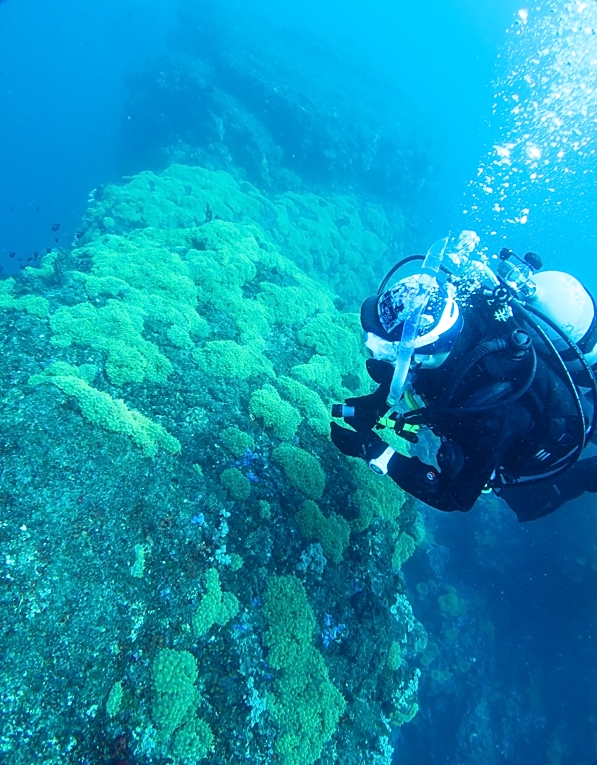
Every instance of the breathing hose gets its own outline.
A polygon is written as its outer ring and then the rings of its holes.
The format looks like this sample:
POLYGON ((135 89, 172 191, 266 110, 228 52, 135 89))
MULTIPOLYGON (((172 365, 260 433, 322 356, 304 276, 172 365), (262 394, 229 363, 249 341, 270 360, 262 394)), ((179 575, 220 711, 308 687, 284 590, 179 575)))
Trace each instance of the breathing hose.
POLYGON ((466 403, 457 408, 442 407, 440 411, 445 414, 458 413, 474 414, 486 412, 496 408, 510 406, 524 396, 530 389, 535 377, 537 369, 537 355, 535 349, 531 347, 530 352, 532 355, 532 360, 531 369, 523 385, 507 398, 503 399, 495 398, 495 400, 488 404, 481 404, 477 406, 467 406, 466 403))
POLYGON ((519 333, 526 341, 518 339, 516 332, 508 337, 504 336, 483 342, 475 348, 463 359, 450 378, 443 392, 436 405, 436 411, 447 413, 454 411, 465 411, 469 413, 476 413, 488 411, 498 406, 510 405, 520 398, 529 390, 535 377, 537 366, 537 354, 525 332, 519 333), (490 403, 470 407, 463 404, 456 410, 450 410, 448 406, 463 380, 473 367, 488 355, 508 350, 510 347, 524 353, 530 352, 532 361, 530 372, 522 386, 506 399, 499 399, 499 395, 490 403))
POLYGON ((508 342, 503 336, 480 344, 466 356, 454 372, 437 404, 437 409, 442 410, 449 404, 459 386, 472 367, 488 355, 508 349, 508 342))
POLYGON ((397 406, 403 394, 414 350, 421 318, 428 302, 430 293, 435 283, 449 239, 449 237, 436 241, 429 250, 423 263, 422 270, 417 283, 416 292, 410 300, 410 304, 403 307, 408 313, 405 323, 396 360, 394 364, 394 371, 387 402, 392 407, 397 406))

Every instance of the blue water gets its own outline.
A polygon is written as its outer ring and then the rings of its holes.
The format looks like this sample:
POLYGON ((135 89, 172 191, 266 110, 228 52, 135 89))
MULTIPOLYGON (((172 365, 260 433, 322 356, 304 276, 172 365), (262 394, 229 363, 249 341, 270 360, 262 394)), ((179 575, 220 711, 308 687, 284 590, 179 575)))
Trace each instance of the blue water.
MULTIPOLYGON (((246 21, 246 2, 228 5, 232 26, 252 25, 255 14, 270 27, 291 31, 301 43, 290 48, 298 66, 309 39, 350 59, 350 66, 362 74, 381 121, 399 126, 411 178, 401 203, 413 223, 408 245, 419 251, 449 229, 476 228, 490 253, 503 246, 540 252, 548 266, 570 270, 596 291, 597 214, 594 202, 597 136, 594 64, 591 59, 595 2, 588 0, 586 13, 575 0, 565 22, 557 22, 565 3, 550 3, 522 18, 518 1, 432 0, 426 4, 369 0, 288 3, 256 0, 246 21), (541 91, 541 65, 532 84, 524 79, 529 56, 556 45, 560 67, 575 72, 568 81, 567 104, 556 130, 551 106, 541 114, 553 129, 521 138, 535 123, 518 124, 512 115, 512 93, 528 105, 541 91), (505 146, 513 137, 521 142, 520 171, 550 176, 513 184, 501 204, 493 187, 504 180, 507 167, 495 165, 495 146, 505 146), (559 140, 574 130, 582 144, 558 163, 559 140), (541 140, 541 156, 533 158, 525 147, 541 140), (490 168, 493 180, 484 179, 478 168, 490 168)), ((435 640, 452 626, 416 585, 453 586, 494 629, 494 639, 464 618, 458 627, 478 640, 454 649, 444 662, 466 661, 470 666, 442 684, 425 675, 421 682, 419 715, 396 733, 394 761, 398 765, 498 765, 591 765, 597 756, 597 608, 597 507, 591 494, 536 523, 519 526, 512 517, 483 504, 467 515, 452 518, 428 509, 424 515, 435 544, 418 550, 404 571, 415 614, 435 640)), ((170 160, 152 138, 162 130, 171 139, 188 111, 201 105, 165 99, 153 115, 147 93, 142 104, 134 99, 162 53, 193 48, 178 26, 177 4, 145 0, 68 1, 6 0, 0 3, 0 263, 6 276, 35 261, 33 253, 57 246, 68 247, 77 234, 90 190, 145 169, 161 170, 170 160), (169 102, 173 113, 161 119, 169 102)), ((392 185, 360 185, 348 172, 337 178, 314 165, 291 166, 319 191, 340 186, 391 204, 392 185)), ((353 76, 341 79, 342 66, 320 87, 336 89, 347 102, 361 97, 353 76)), ((257 170, 247 162, 243 171, 257 184, 257 170)), ((229 162, 242 167, 241 144, 229 162)), ((268 47, 258 47, 254 55, 268 57, 268 47)))
POLYGON ((100 3, 52 3, 38 2, 16 3, 9 0, 0 7, 0 111, 1 178, 0 201, 0 261, 6 270, 14 269, 18 259, 55 244, 52 223, 60 223, 59 244, 68 244, 80 222, 89 192, 99 184, 117 178, 116 157, 126 95, 125 82, 127 71, 164 48, 166 32, 176 18, 175 7, 158 2, 100 3), (15 264, 8 261, 8 251, 16 252, 15 264))
MULTIPOLYGON (((90 189, 119 178, 118 151, 126 100, 126 80, 132 70, 165 49, 167 37, 176 27, 176 4, 133 2, 74 5, 6 0, 2 5, 0 36, 1 113, 0 196, 0 263, 9 271, 8 251, 17 252, 17 258, 55 243, 49 227, 54 221, 62 224, 61 243, 69 242, 79 223, 90 189)), ((388 109, 399 109, 401 119, 422 138, 431 153, 442 184, 433 213, 438 233, 451 224, 449 209, 461 193, 484 148, 485 121, 491 106, 492 80, 498 51, 517 4, 493 1, 480 10, 478 4, 468 1, 455 3, 432 2, 421 12, 414 4, 376 3, 365 8, 359 3, 292 4, 259 2, 251 6, 277 22, 349 48, 400 89, 401 104, 388 103, 388 109)))

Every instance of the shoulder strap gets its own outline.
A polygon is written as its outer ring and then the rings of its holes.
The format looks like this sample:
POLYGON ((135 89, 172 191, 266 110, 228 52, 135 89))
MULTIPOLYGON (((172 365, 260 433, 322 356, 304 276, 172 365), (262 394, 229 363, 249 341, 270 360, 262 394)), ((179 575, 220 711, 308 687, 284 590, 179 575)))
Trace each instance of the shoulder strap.
POLYGON ((496 488, 502 486, 526 486, 550 480, 570 469, 576 462, 595 431, 597 415, 597 385, 592 371, 578 346, 572 342, 560 328, 539 311, 527 305, 514 304, 513 307, 519 318, 527 323, 541 340, 551 362, 554 372, 568 389, 577 415, 572 418, 571 439, 565 450, 555 457, 550 448, 540 449, 530 458, 536 461, 536 466, 528 465, 529 473, 515 476, 505 470, 499 471, 492 483, 496 488), (590 382, 591 406, 592 410, 589 418, 582 403, 588 400, 575 383, 568 365, 570 361, 557 349, 547 328, 551 329, 563 342, 575 362, 579 362, 584 369, 590 382))
POLYGON ((592 370, 579 346, 572 341, 552 320, 537 309, 526 304, 523 309, 526 314, 526 319, 539 335, 551 351, 552 357, 559 367, 567 384, 576 400, 579 412, 584 429, 583 448, 590 442, 597 429, 597 381, 592 370), (547 324, 573 353, 574 361, 580 363, 585 373, 591 398, 592 410, 590 419, 585 423, 585 413, 580 400, 580 392, 572 377, 566 361, 564 360, 545 330, 541 327, 537 319, 547 324))

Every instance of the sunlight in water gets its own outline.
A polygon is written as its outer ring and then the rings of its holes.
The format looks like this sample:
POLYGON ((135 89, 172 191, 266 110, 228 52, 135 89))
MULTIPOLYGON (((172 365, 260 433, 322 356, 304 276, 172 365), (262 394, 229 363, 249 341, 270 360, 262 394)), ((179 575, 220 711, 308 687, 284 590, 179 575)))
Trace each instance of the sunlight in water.
MULTIPOLYGON (((575 176, 595 171, 596 158, 597 88, 594 83, 597 73, 597 3, 549 2, 530 9, 521 9, 509 32, 506 73, 496 80, 492 120, 494 127, 493 145, 479 167, 477 177, 470 181, 463 209, 471 224, 486 236, 507 238, 511 225, 525 225, 538 206, 556 207, 562 204, 574 183, 575 176)), ((493 246, 484 237, 484 247, 493 246)))

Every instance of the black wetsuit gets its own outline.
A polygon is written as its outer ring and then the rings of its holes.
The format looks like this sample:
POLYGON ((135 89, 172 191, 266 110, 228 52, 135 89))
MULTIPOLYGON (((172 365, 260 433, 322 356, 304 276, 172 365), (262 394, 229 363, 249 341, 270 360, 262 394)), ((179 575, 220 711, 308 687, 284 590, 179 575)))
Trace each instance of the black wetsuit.
MULTIPOLYGON (((585 424, 580 417, 575 394, 549 348, 518 315, 507 315, 485 297, 479 296, 464 310, 464 328, 447 361, 437 369, 419 369, 413 384, 414 392, 424 400, 426 425, 443 441, 436 456, 440 470, 415 458, 396 453, 388 463, 388 474, 405 492, 442 511, 470 511, 485 486, 491 486, 509 504, 521 521, 530 521, 552 512, 563 503, 588 491, 597 491, 597 458, 583 460, 550 479, 527 486, 517 485, 520 475, 537 478, 553 464, 566 464, 566 458, 576 444, 583 442, 585 424), (520 353, 505 341, 522 328, 532 337, 532 348, 520 353)), ((389 364, 371 359, 366 363, 370 376, 381 385, 371 396, 349 400, 355 406, 356 416, 347 420, 356 430, 364 446, 361 450, 346 448, 351 437, 333 425, 332 438, 343 452, 370 459, 386 447, 366 434, 376 417, 384 414, 393 369, 389 364)))
POLYGON ((597 493, 597 456, 581 459, 567 471, 553 480, 526 487, 519 487, 502 489, 497 492, 507 503, 516 514, 521 522, 531 521, 550 514, 567 502, 581 496, 586 492, 597 493))

